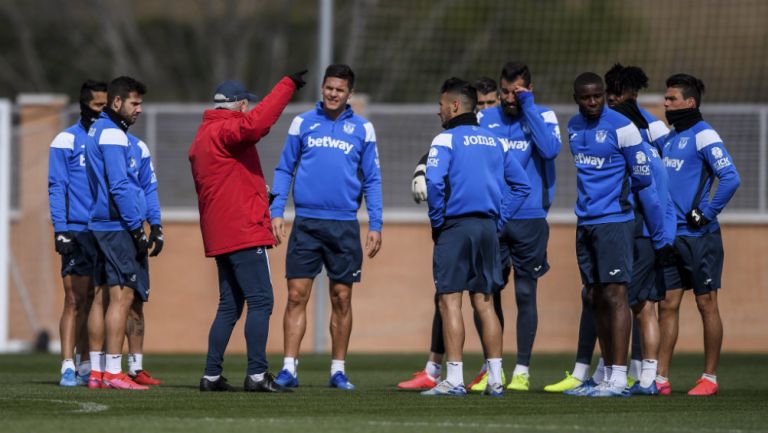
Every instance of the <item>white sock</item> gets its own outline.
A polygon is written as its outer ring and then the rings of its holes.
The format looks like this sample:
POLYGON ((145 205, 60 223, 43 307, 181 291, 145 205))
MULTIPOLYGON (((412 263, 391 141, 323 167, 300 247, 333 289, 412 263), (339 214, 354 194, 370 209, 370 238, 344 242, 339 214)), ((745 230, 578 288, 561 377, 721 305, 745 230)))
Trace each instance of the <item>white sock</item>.
POLYGON ((296 358, 292 357, 284 357, 283 365, 283 369, 288 371, 289 372, 295 377, 297 376, 297 369, 298 361, 296 358))
POLYGON ((67 369, 75 370, 75 364, 73 360, 71 359, 64 359, 61 364, 61 371, 62 375, 67 369))
POLYGON ((641 374, 642 366, 642 361, 633 359, 630 361, 629 376, 630 376, 636 379, 639 379, 641 374))
POLYGON ((605 378, 606 374, 604 362, 603 358, 600 358, 597 366, 592 376, 593 381, 598 384, 602 383, 602 382, 605 378))
MULTIPOLYGON (((611 366, 605 366, 604 368, 604 372, 603 383, 609 383, 612 379, 613 371, 613 367, 611 366)), ((624 366, 626 372, 626 365, 625 367, 624 366)))
POLYGON ((136 372, 143 369, 142 364, 143 358, 143 354, 139 353, 134 354, 128 354, 128 366, 129 374, 134 375, 136 374, 136 372))
POLYGON ((431 377, 435 379, 439 378, 441 374, 441 365, 438 363, 431 361, 427 361, 425 368, 426 373, 431 377))
POLYGON ((611 368, 610 381, 613 387, 622 389, 627 387, 627 365, 613 365, 611 368))
POLYGON ((701 377, 710 381, 715 384, 717 384, 717 377, 718 376, 714 375, 703 373, 701 377))
POLYGON ((263 380, 265 376, 265 373, 255 373, 257 374, 252 374, 248 376, 254 381, 259 382, 263 380))
POLYGON ((519 365, 521 364, 516 364, 515 368, 513 372, 513 376, 521 374, 528 376, 529 374, 529 366, 519 365))
POLYGON ((345 373, 345 360, 336 360, 332 359, 331 366, 331 376, 332 376, 338 372, 345 373))
POLYGON ((105 353, 97 351, 90 351, 90 357, 92 364, 92 371, 99 372, 103 372, 105 369, 105 365, 104 361, 105 353))
POLYGON ((656 373, 658 364, 657 360, 649 359, 644 359, 641 363, 642 365, 640 377, 640 386, 646 388, 652 385, 656 378, 656 373))
POLYGON ((122 369, 121 361, 122 361, 122 354, 106 354, 106 372, 112 374, 117 374, 121 373, 122 369))
POLYGON ((446 380, 451 384, 455 386, 464 386, 463 373, 463 362, 446 362, 447 368, 447 373, 446 380))
POLYGON ((572 376, 582 382, 586 380, 588 374, 589 368, 589 364, 582 363, 576 362, 574 367, 572 376))
POLYGON ((205 375, 202 377, 212 382, 218 381, 221 376, 219 375, 213 376, 209 376, 205 375))
POLYGON ((91 364, 89 359, 78 364, 78 374, 82 377, 89 375, 91 371, 91 364))
POLYGON ((486 361, 488 366, 487 369, 489 374, 488 379, 488 384, 493 385, 502 384, 502 358, 490 358, 486 361))
POLYGON ((666 383, 670 380, 668 378, 660 375, 657 375, 656 378, 656 382, 661 383, 666 383))

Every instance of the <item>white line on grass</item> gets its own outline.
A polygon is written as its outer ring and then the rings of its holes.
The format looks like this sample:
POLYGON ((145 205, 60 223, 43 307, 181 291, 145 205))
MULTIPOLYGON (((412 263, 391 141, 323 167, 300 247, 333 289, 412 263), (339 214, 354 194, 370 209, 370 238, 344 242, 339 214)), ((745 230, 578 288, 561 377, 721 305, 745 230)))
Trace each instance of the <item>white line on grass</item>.
MULTIPOLYGON (((68 412, 73 413, 95 413, 105 411, 109 409, 109 406, 93 402, 84 402, 73 400, 44 399, 26 398, 21 398, 19 399, 15 398, 12 400, 32 401, 36 401, 54 403, 76 405, 79 407, 68 412)), ((3 400, 10 400, 10 398, 0 398, 3 400)))

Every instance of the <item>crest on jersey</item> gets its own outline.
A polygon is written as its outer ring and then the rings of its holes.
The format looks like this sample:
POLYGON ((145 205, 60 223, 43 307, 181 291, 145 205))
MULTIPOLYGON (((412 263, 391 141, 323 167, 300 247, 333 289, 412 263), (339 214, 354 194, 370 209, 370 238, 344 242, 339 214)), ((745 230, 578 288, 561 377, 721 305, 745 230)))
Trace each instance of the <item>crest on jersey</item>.
POLYGON ((351 135, 354 131, 355 127, 355 124, 345 121, 343 127, 344 132, 351 135))
POLYGON ((595 138, 597 143, 604 143, 607 136, 607 130, 597 130, 596 133, 595 138))
POLYGON ((434 157, 438 155, 438 151, 437 148, 432 147, 429 151, 429 157, 434 157))
POLYGON ((523 123, 522 122, 521 128, 523 132, 527 134, 531 132, 530 128, 527 124, 523 123))
POLYGON ((135 168, 136 166, 136 161, 134 157, 131 157, 129 161, 129 167, 131 168, 135 168))
POLYGON ((646 154, 642 151, 638 151, 635 156, 637 164, 642 165, 647 163, 647 158, 646 154))
POLYGON ((660 155, 658 151, 655 147, 651 147, 650 150, 652 154, 655 158, 660 158, 660 155))
POLYGON ((719 159, 723 157, 723 150, 718 147, 713 147, 711 151, 712 154, 714 158, 719 159))
POLYGON ((689 137, 681 137, 678 143, 678 148, 682 150, 683 149, 685 148, 689 140, 689 137))

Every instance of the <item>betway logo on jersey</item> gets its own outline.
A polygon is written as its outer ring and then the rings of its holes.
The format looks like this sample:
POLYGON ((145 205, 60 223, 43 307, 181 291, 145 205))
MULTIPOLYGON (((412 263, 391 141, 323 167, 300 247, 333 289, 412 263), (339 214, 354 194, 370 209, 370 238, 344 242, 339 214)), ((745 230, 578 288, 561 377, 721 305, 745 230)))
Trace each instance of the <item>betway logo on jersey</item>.
POLYGON ((529 142, 525 140, 511 140, 504 138, 499 138, 505 150, 505 151, 512 150, 517 150, 525 152, 529 146, 529 142))
POLYGON ((605 161, 605 157, 598 157, 581 153, 574 154, 574 160, 577 165, 587 165, 596 167, 597 169, 601 169, 605 161))
POLYGON ((308 147, 323 147, 334 148, 342 150, 346 155, 355 147, 351 144, 342 140, 330 137, 326 136, 323 137, 314 138, 312 137, 308 137, 307 144, 308 147))
POLYGON ((664 157, 663 160, 665 167, 669 168, 673 168, 674 170, 679 172, 682 168, 683 165, 685 161, 681 159, 675 159, 667 157, 664 157))
POLYGON ((463 137, 464 139, 463 143, 465 146, 474 145, 483 145, 495 147, 496 143, 493 137, 478 135, 468 135, 463 137))

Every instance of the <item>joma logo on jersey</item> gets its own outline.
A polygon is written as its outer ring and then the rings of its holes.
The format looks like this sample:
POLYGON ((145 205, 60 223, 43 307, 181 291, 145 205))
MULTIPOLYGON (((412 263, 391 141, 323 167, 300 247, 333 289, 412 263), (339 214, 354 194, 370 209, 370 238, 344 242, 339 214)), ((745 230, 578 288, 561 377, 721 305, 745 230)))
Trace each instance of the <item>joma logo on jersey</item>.
POLYGON ((579 154, 574 155, 574 160, 577 165, 584 165, 593 166, 599 169, 604 165, 605 159, 604 157, 599 157, 588 155, 581 153, 577 153, 579 154))
POLYGON ((511 140, 503 138, 499 138, 505 150, 519 150, 525 152, 528 148, 530 144, 527 140, 511 140))
POLYGON ((606 138, 607 138, 608 132, 607 130, 597 130, 595 134, 595 139, 597 143, 604 143, 606 138))
POLYGON ((483 145, 496 147, 496 142, 493 137, 477 135, 467 135, 469 136, 464 136, 464 140, 463 144, 466 146, 473 145, 483 145))
POLYGON ((307 144, 308 147, 319 147, 336 148, 342 150, 346 155, 350 152, 354 146, 351 144, 342 140, 332 138, 332 137, 325 136, 317 138, 308 137, 307 144))
POLYGON ((675 159, 667 157, 664 157, 663 160, 665 167, 669 168, 673 168, 674 170, 679 172, 681 169, 685 161, 681 159, 675 159))

